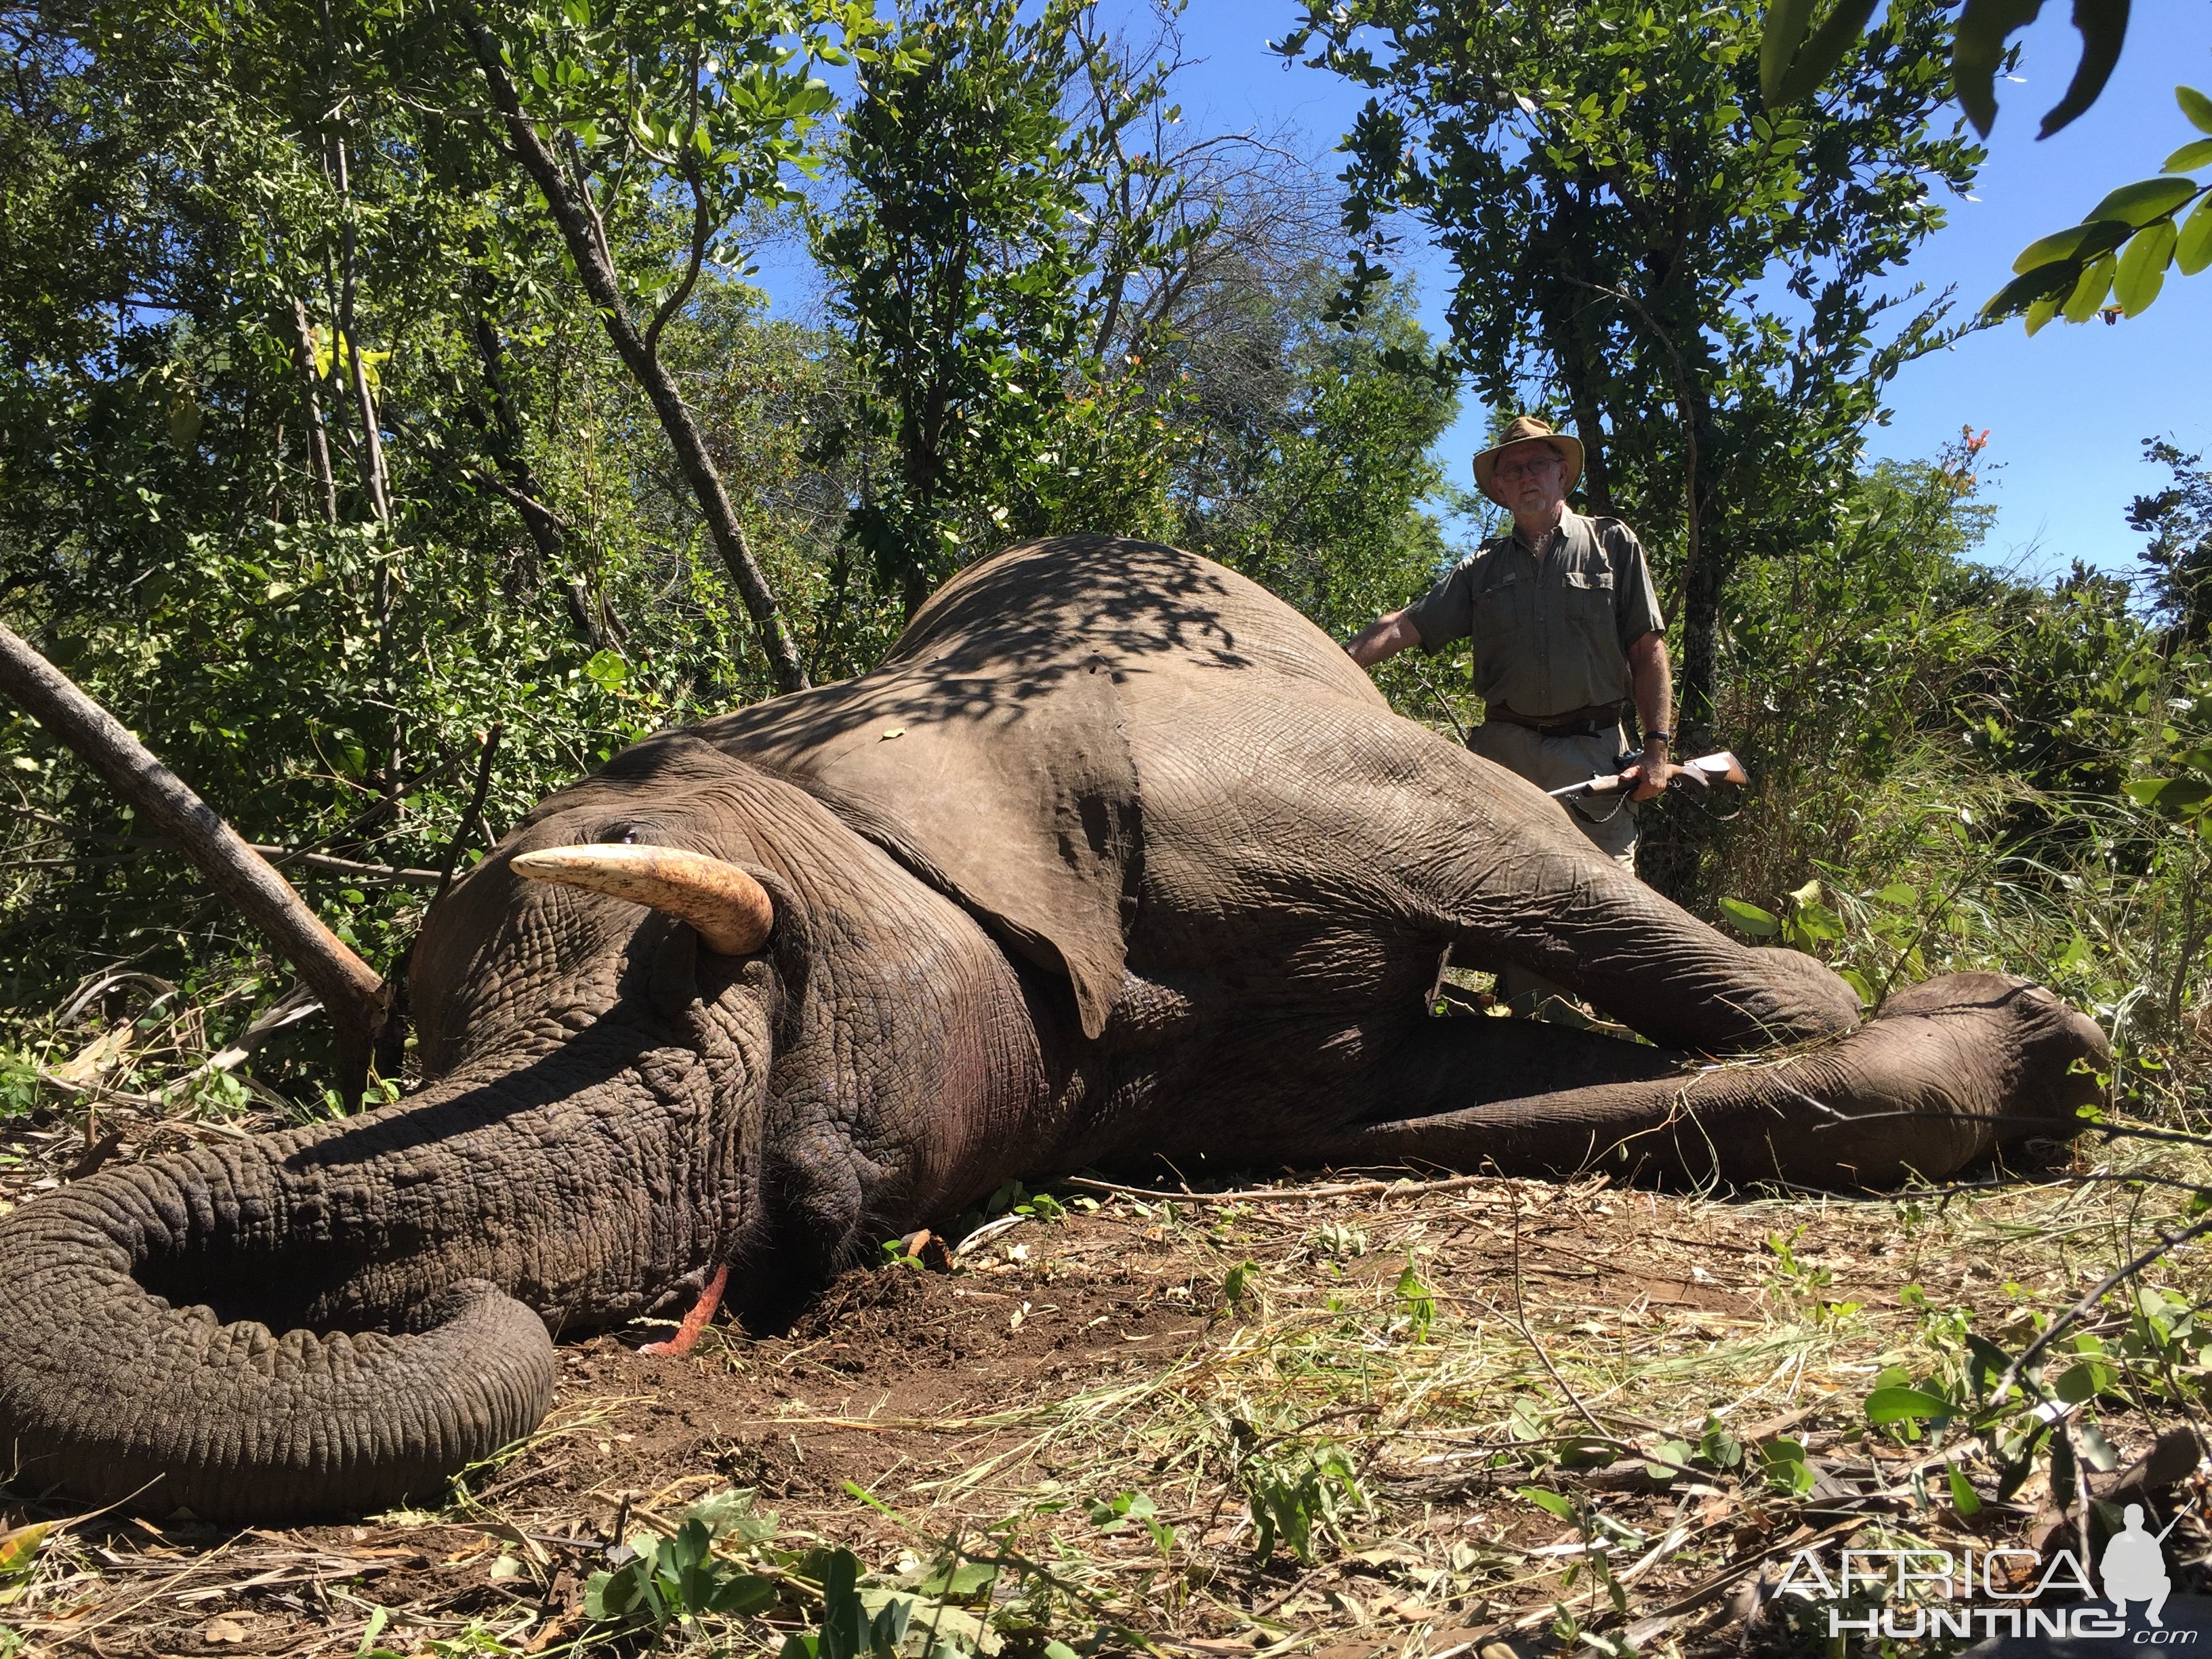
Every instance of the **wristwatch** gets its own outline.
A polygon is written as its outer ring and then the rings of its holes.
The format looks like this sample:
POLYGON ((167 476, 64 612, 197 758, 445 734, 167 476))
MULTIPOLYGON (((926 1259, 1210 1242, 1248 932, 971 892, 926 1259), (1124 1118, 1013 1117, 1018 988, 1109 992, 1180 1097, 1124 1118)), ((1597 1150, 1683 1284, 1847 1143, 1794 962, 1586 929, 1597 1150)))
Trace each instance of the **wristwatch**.
POLYGON ((1662 730, 1648 731, 1644 733, 1644 741, 1647 744, 1656 740, 1671 745, 1672 735, 1670 732, 1662 730))

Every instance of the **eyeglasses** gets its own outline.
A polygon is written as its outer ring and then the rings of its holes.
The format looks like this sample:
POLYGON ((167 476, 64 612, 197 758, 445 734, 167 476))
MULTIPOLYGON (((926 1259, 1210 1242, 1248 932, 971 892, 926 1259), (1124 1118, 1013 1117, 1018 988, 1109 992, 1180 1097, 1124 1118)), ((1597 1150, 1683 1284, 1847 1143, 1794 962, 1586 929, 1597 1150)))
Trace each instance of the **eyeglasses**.
POLYGON ((1510 482, 1535 476, 1547 469, 1559 467, 1560 460, 1557 453, 1547 451, 1521 460, 1502 460, 1493 467, 1493 477, 1510 482))

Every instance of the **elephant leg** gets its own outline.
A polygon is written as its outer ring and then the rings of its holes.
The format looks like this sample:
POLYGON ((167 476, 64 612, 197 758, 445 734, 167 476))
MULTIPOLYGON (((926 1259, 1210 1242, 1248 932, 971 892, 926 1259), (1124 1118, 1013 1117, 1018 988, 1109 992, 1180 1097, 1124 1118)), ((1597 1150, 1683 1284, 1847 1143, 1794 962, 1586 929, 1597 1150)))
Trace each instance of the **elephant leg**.
POLYGON ((1659 1044, 1705 1053, 1739 1053, 1843 1034, 1857 1026, 1862 1009, 1856 994, 1826 966, 1800 951, 1744 947, 1656 893, 1589 843, 1559 805, 1525 781, 1480 758, 1439 744, 1423 746, 1419 767, 1393 792, 1376 839, 1419 907, 1412 920, 1452 939, 1455 962, 1471 968, 1521 968, 1565 988, 1659 1044))
POLYGON ((1661 1051, 1534 1023, 1469 1018, 1429 1021, 1381 1064, 1374 1098, 1387 1104, 1308 1151, 1339 1167, 1419 1164, 1521 1175, 1561 1175, 1600 1169, 1629 1176, 1868 1187, 1893 1183, 1911 1175, 1938 1179, 2030 1134, 2070 1134, 2078 1107, 2098 1098, 2100 1084, 2087 1068, 2106 1052, 2095 1024, 2030 982, 1992 975, 1959 975, 1893 998, 1878 1017, 1852 1034, 1771 1061, 1693 1066, 1661 1051))

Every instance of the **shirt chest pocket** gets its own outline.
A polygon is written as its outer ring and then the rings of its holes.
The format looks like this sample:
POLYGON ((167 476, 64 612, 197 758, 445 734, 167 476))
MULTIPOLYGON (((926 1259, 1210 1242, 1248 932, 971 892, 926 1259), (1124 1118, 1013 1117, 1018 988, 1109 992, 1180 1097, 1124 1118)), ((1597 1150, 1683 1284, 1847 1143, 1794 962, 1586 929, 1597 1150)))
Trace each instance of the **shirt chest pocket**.
POLYGON ((1532 586, 1516 574, 1508 574, 1474 594, 1469 635, 1477 642, 1497 640, 1526 628, 1529 619, 1526 613, 1532 586))
POLYGON ((1561 573, 1561 580, 1553 597, 1565 618, 1579 630, 1595 633, 1611 633, 1615 604, 1614 576, 1612 571, 1571 568, 1561 573))

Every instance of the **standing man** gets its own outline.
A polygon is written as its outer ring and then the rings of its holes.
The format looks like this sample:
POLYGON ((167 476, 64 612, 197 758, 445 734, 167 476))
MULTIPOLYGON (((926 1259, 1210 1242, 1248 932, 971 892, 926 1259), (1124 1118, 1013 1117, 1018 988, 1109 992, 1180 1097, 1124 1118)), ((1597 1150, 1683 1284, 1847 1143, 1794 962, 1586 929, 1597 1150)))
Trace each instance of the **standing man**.
MULTIPOLYGON (((1356 662, 1369 667, 1413 645, 1431 654, 1462 637, 1472 638, 1474 688, 1486 703, 1486 720, 1468 739, 1473 750, 1549 791, 1612 771, 1625 746, 1623 720, 1632 702, 1643 734, 1643 760, 1626 772, 1637 802, 1661 793, 1669 775, 1671 674, 1658 606, 1642 545, 1620 520, 1584 517, 1565 505, 1583 470, 1582 443, 1527 416, 1512 421, 1499 444, 1473 459, 1478 487, 1514 514, 1513 529, 1487 540, 1417 602, 1379 619, 1346 646, 1356 662)), ((1571 798, 1565 807, 1586 837, 1632 872, 1638 829, 1627 805, 1617 796, 1571 798)))

